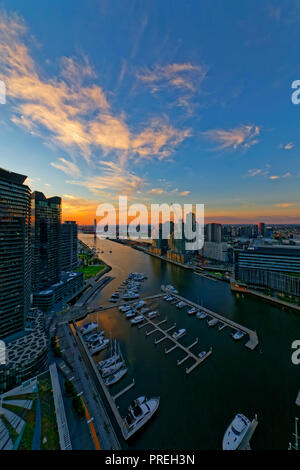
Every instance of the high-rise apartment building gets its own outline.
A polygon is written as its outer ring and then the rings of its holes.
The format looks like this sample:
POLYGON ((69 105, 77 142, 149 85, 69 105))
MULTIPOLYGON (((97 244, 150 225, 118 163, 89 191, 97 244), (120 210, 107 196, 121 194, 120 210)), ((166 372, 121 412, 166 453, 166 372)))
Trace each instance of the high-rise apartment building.
POLYGON ((32 240, 33 244, 32 277, 33 290, 38 291, 46 287, 59 281, 61 273, 61 197, 56 197, 46 198, 43 193, 37 191, 32 194, 32 240))
POLYGON ((78 261, 77 252, 78 236, 77 225, 75 221, 65 221, 61 226, 61 267, 62 271, 70 271, 76 268, 78 261))
POLYGON ((25 320, 30 308, 31 282, 31 252, 30 235, 31 195, 30 190, 27 186, 23 184, 27 177, 23 175, 0 169, 0 339, 23 330, 25 325, 25 320))
POLYGON ((206 232, 207 240, 208 242, 212 242, 221 243, 223 238, 222 233, 222 226, 221 224, 213 223, 209 223, 208 225, 207 223, 206 232))

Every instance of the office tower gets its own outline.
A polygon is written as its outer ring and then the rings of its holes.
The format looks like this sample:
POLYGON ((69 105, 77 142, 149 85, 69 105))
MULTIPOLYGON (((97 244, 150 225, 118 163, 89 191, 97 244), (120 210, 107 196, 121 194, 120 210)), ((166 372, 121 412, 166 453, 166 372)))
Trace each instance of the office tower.
POLYGON ((35 191, 32 195, 32 235, 33 251, 32 276, 33 290, 37 291, 49 286, 59 281, 61 272, 61 198, 57 197, 46 198, 43 193, 35 191))
POLYGON ((252 228, 252 236, 253 238, 257 238, 258 234, 258 225, 253 225, 252 228))
POLYGON ((258 223, 258 235, 262 236, 263 238, 265 235, 265 224, 263 222, 259 222, 261 223, 258 223))
POLYGON ((78 260, 77 255, 77 245, 78 241, 77 234, 77 225, 75 221, 65 221, 61 226, 61 267, 62 271, 70 271, 76 268, 78 260))
POLYGON ((207 224, 207 241, 212 242, 216 242, 218 243, 222 242, 222 226, 221 224, 213 223, 209 223, 211 224, 207 224))
POLYGON ((20 331, 24 330, 25 320, 30 308, 31 280, 31 255, 30 232, 30 217, 31 211, 30 190, 27 186, 23 184, 27 177, 26 176, 0 169, 0 339, 20 331))
POLYGON ((236 280, 246 283, 250 286, 264 288, 270 288, 280 292, 285 292, 293 295, 300 296, 300 248, 296 246, 259 246, 242 250, 238 249, 234 251, 234 271, 236 280))

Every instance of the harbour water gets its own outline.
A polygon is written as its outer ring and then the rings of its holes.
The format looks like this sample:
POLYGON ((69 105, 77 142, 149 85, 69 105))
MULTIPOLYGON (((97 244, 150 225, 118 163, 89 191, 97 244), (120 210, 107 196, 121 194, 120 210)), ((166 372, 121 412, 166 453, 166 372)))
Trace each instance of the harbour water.
MULTIPOLYGON (((100 328, 105 330, 107 337, 117 338, 128 363, 128 372, 124 379, 111 389, 114 395, 135 379, 135 387, 116 400, 123 417, 131 400, 141 395, 160 396, 160 407, 157 413, 147 425, 126 443, 120 436, 120 443, 124 449, 221 449, 223 434, 235 415, 240 412, 252 419, 257 413, 259 423, 251 442, 252 449, 286 449, 292 437, 295 416, 300 417, 300 413, 295 401, 300 385, 300 368, 291 362, 291 344, 296 339, 300 339, 300 314, 286 311, 253 298, 237 298, 230 290, 229 284, 208 279, 184 269, 120 244, 105 240, 94 240, 93 235, 80 235, 80 239, 89 245, 105 252, 98 255, 113 268, 109 274, 115 277, 93 301, 91 307, 107 305, 109 298, 131 271, 140 271, 148 276, 141 289, 141 297, 159 293, 161 284, 173 284, 181 295, 258 332, 260 343, 253 352, 245 348, 246 338, 236 343, 231 337, 231 331, 228 327, 219 332, 218 327, 210 328, 207 323, 187 314, 186 309, 178 310, 163 300, 152 300, 152 306, 160 311, 160 319, 168 318, 165 329, 176 322, 177 328, 187 328, 187 335, 180 341, 187 346, 198 337, 200 342, 192 351, 196 353, 213 347, 213 354, 189 375, 184 372, 190 362, 178 367, 176 361, 184 356, 182 351, 176 350, 166 356, 164 352, 167 342, 155 345, 154 340, 160 337, 159 332, 146 337, 146 331, 152 330, 151 326, 139 329, 131 326, 130 322, 115 308, 93 314, 78 324, 96 320, 100 328)), ((103 359, 107 353, 101 352, 95 360, 103 359)))

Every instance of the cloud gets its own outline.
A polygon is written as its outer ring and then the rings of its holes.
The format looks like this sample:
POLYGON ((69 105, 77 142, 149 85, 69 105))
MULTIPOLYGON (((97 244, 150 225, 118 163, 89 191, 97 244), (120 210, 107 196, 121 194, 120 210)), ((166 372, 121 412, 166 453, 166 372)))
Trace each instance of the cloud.
POLYGON ((273 204, 277 207, 284 208, 286 208, 291 207, 296 205, 293 203, 276 203, 278 204, 273 204))
POLYGON ((137 74, 137 78, 144 83, 150 88, 151 92, 155 93, 167 87, 171 87, 193 91, 202 83, 207 73, 208 68, 204 65, 197 65, 189 63, 174 63, 163 66, 157 64, 153 69, 145 68, 137 74))
POLYGON ((60 157, 59 162, 51 162, 51 166, 58 169, 71 176, 78 177, 82 174, 81 173, 79 169, 75 163, 65 160, 67 159, 61 158, 60 157))
POLYGON ((139 191, 144 185, 144 180, 132 172, 120 166, 116 163, 107 161, 100 161, 101 169, 101 175, 90 176, 77 180, 67 181, 68 183, 86 187, 95 194, 103 196, 108 193, 129 194, 133 194, 139 191))
POLYGON ((195 92, 200 90, 201 85, 207 75, 208 67, 203 64, 193 64, 189 62, 185 63, 176 63, 164 65, 157 65, 152 68, 143 67, 137 74, 137 79, 150 89, 151 93, 155 94, 162 91, 169 91, 174 90, 178 93, 176 97, 176 106, 183 108, 191 114, 195 105, 190 102, 195 92))
POLYGON ((190 194, 190 191, 186 190, 187 191, 183 191, 179 193, 181 197, 182 196, 186 196, 190 194))
POLYGON ((280 144, 279 147, 286 150, 290 150, 290 149, 294 148, 295 144, 291 142, 290 142, 286 144, 280 144))
MULTIPOLYGON (((29 36, 24 21, 16 15, 8 15, 2 12, 0 16, 0 64, 2 76, 7 86, 7 96, 14 112, 13 122, 32 134, 43 138, 48 145, 59 147, 76 157, 81 156, 90 164, 97 158, 97 150, 117 161, 123 169, 126 160, 143 158, 162 159, 172 154, 177 146, 191 134, 190 130, 174 128, 166 117, 152 118, 149 123, 141 126, 137 123, 134 130, 130 128, 123 113, 118 114, 113 111, 104 90, 99 85, 90 83, 96 78, 96 74, 89 62, 87 57, 83 55, 79 58, 67 57, 60 58, 60 73, 56 78, 48 77, 36 64, 26 43, 29 36)), ((52 165, 69 174, 78 172, 70 163, 60 161, 52 165)), ((123 177, 128 173, 124 170, 123 177)))
POLYGON ((152 194, 159 195, 163 194, 164 190, 160 188, 152 188, 149 192, 149 194, 152 194))
POLYGON ((235 128, 227 130, 219 129, 215 129, 203 132, 204 136, 213 142, 217 144, 216 150, 228 149, 230 148, 235 150, 240 149, 246 150, 258 142, 257 136, 260 134, 260 130, 259 126, 254 125, 241 125, 235 128))

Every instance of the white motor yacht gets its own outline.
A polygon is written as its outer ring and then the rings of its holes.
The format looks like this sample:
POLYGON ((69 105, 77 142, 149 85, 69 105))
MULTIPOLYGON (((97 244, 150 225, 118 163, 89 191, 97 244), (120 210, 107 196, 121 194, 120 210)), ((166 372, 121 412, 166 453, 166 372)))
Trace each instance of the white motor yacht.
POLYGON ((242 331, 236 331, 236 332, 232 334, 233 339, 236 340, 241 340, 239 339, 243 338, 244 334, 242 331))
POLYGON ((176 340, 177 340, 186 334, 186 329, 182 328, 184 329, 180 329, 176 331, 172 334, 172 337, 176 340))
POLYGON ((130 320, 132 325, 134 325, 140 323, 144 320, 144 317, 141 315, 139 315, 134 318, 130 320))
POLYGON ((237 450, 251 424, 250 420, 246 416, 242 414, 237 414, 227 429, 224 435, 223 442, 223 450, 237 450))
POLYGON ((144 425, 153 415, 157 410, 159 406, 160 398, 158 397, 151 398, 147 400, 145 397, 140 397, 131 404, 129 408, 129 412, 124 419, 124 423, 126 427, 127 433, 126 438, 130 437, 144 425))
POLYGON ((93 331, 98 328, 98 326, 97 322, 92 322, 90 323, 84 324, 81 329, 81 333, 84 335, 89 333, 93 331))

